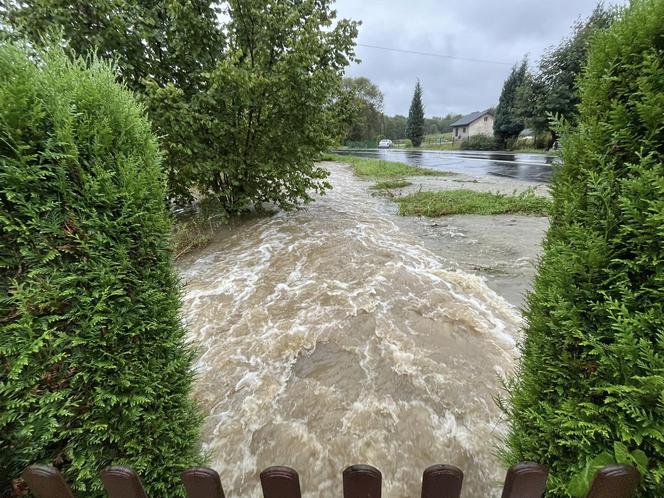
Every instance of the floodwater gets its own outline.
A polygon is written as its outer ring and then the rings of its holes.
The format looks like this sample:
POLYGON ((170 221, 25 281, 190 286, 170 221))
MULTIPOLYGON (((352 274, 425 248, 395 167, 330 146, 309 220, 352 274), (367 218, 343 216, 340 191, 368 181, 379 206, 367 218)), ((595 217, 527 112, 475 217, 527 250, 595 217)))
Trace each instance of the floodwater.
POLYGON ((218 237, 210 246, 179 263, 185 288, 184 317, 191 341, 200 349, 194 396, 204 411, 203 446, 212 467, 219 471, 228 497, 260 497, 259 472, 271 465, 286 465, 298 470, 305 497, 341 497, 341 474, 346 465, 368 463, 382 470, 384 497, 402 498, 419 496, 422 471, 433 463, 452 463, 465 471, 464 494, 465 498, 498 497, 505 471, 493 453, 505 428, 492 396, 500 393, 498 377, 511 372, 518 354, 516 344, 521 319, 517 311, 476 276, 453 269, 451 262, 423 247, 384 200, 367 195, 367 183, 353 177, 347 166, 335 165, 330 178, 335 189, 301 210, 244 222, 218 237))
POLYGON ((478 176, 489 175, 507 177, 525 181, 540 182, 550 182, 557 157, 552 155, 503 152, 465 151, 436 151, 414 150, 380 149, 366 149, 356 150, 340 149, 333 152, 344 155, 350 155, 403 163, 410 165, 455 172, 478 176))

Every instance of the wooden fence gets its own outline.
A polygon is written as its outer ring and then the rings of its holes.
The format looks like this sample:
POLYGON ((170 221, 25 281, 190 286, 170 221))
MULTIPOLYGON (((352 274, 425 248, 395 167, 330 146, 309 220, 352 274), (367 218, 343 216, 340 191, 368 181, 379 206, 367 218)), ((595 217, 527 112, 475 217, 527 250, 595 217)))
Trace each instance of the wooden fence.
MULTIPOLYGON (((603 468, 596 474, 587 498, 632 498, 638 485, 640 475, 632 466, 612 465, 603 468)), ((545 467, 531 462, 523 462, 508 469, 501 498, 542 498, 546 487, 547 471, 545 467)), ((421 498, 460 498, 463 480, 463 472, 455 466, 439 464, 427 468, 422 476, 421 498)), ((74 498, 74 495, 57 469, 46 465, 32 465, 25 470, 22 477, 36 498, 74 498)), ((343 498, 381 498, 382 477, 379 470, 369 465, 353 465, 343 470, 343 498)), ((299 477, 296 471, 287 467, 275 466, 264 470, 260 475, 264 498, 302 498, 299 477)), ((101 471, 101 479, 109 498, 148 498, 139 478, 131 468, 112 466, 101 471)), ((225 498, 219 475, 212 469, 201 467, 183 471, 182 480, 188 498, 225 498)))

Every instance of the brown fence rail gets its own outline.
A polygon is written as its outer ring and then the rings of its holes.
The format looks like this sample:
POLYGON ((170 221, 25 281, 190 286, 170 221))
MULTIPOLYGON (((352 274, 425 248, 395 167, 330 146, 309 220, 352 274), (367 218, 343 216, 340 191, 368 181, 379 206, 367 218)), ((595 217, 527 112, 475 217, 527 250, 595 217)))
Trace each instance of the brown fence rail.
MULTIPOLYGON (((638 485, 640 475, 635 468, 625 465, 610 465, 597 472, 587 498, 632 498, 638 485)), ((547 471, 545 467, 531 462, 523 462, 508 469, 501 498, 542 498, 546 487, 547 471)), ((439 464, 428 467, 423 474, 421 492, 421 498, 460 498, 464 473, 455 466, 439 464)), ((73 493, 57 469, 46 465, 34 465, 27 468, 22 476, 32 493, 38 498, 75 498, 73 493)), ((379 470, 369 465, 353 465, 343 470, 343 498, 381 498, 382 476, 379 470)), ((298 473, 289 467, 273 466, 259 474, 264 498, 302 498, 298 473)), ((131 468, 112 466, 101 471, 101 479, 109 498, 148 498, 139 477, 131 468)), ((201 467, 187 470, 182 473, 182 480, 188 498, 225 498, 219 475, 212 469, 201 467)))

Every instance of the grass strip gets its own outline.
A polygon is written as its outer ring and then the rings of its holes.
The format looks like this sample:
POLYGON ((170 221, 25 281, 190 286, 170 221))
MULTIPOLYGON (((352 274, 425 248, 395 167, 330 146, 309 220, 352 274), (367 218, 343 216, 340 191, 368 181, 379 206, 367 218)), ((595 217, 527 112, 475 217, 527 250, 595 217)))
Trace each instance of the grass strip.
POLYGON ((536 195, 531 189, 519 194, 511 195, 494 193, 480 192, 464 189, 459 190, 437 191, 423 191, 395 199, 399 204, 401 215, 417 215, 431 217, 460 214, 478 214, 485 215, 508 214, 522 214, 544 216, 548 214, 551 207, 551 199, 536 195))

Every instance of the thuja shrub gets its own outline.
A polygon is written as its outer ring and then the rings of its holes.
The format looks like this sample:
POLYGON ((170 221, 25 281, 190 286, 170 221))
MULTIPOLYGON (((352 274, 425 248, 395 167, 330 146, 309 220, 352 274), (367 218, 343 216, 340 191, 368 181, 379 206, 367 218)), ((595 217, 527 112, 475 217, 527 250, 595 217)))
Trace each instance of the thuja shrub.
POLYGON ((593 40, 586 72, 579 84, 581 94, 580 123, 563 139, 563 166, 554 178, 551 222, 533 291, 528 298, 526 336, 520 368, 511 388, 510 431, 505 455, 508 461, 535 460, 550 468, 548 497, 582 496, 596 468, 609 462, 630 463, 640 468, 642 479, 638 497, 664 497, 664 28, 664 3, 660 0, 634 0, 618 21, 593 40))
POLYGON ((0 495, 7 492, 26 465, 47 462, 61 469, 79 496, 103 496, 98 472, 108 464, 130 465, 140 473, 150 496, 182 496, 177 474, 185 467, 197 462, 198 415, 188 396, 192 379, 191 354, 184 343, 184 332, 179 319, 179 290, 169 251, 170 226, 156 140, 142 111, 128 91, 117 85, 111 67, 98 61, 71 61, 56 47, 35 55, 15 45, 3 44, 0 50, 0 335, 0 495))

